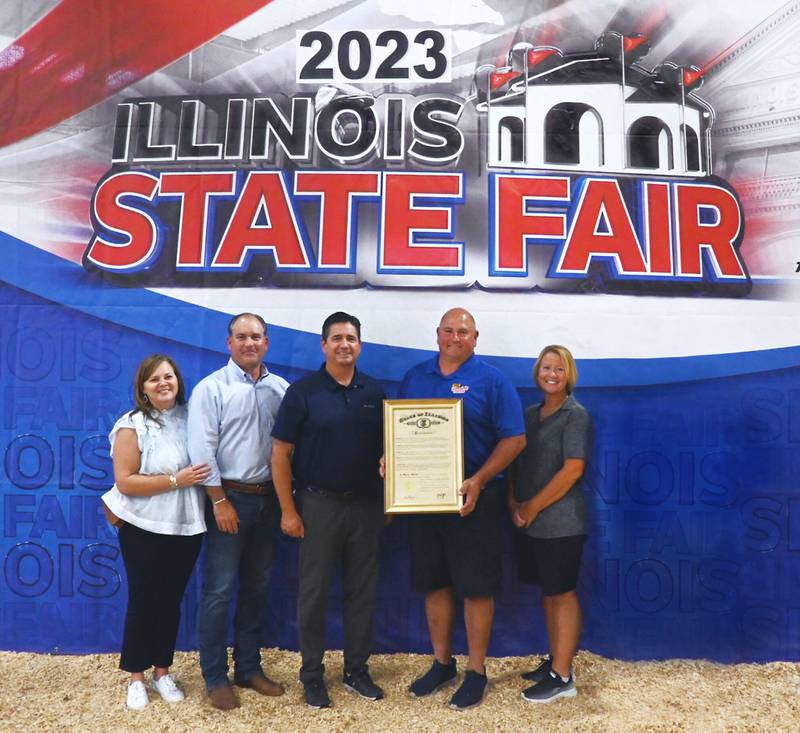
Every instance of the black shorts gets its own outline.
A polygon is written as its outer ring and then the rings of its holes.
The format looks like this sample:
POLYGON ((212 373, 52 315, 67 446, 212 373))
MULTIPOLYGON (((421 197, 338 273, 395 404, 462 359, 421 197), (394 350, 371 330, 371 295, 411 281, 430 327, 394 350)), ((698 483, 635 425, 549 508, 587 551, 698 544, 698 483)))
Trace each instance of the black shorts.
POLYGON ((411 582, 413 590, 422 593, 452 587, 457 595, 463 598, 493 597, 499 590, 501 581, 501 530, 504 513, 504 486, 494 482, 483 489, 473 512, 463 518, 457 515, 423 515, 412 518, 409 534, 411 542, 411 582))
POLYGON ((578 535, 547 539, 533 538, 522 532, 514 532, 514 548, 519 580, 523 583, 540 585, 543 596, 553 596, 562 594, 576 589, 583 548, 586 536, 578 535))

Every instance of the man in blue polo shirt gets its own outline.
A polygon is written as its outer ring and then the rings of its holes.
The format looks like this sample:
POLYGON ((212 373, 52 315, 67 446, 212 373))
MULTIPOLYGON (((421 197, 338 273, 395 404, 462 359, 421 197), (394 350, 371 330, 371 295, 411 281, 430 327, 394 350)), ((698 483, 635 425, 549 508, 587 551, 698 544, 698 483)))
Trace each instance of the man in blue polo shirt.
POLYGON ((525 447, 525 425, 520 400, 509 380, 500 372, 474 355, 478 334, 473 316, 461 307, 444 313, 437 329, 438 355, 414 367, 406 374, 399 391, 399 398, 459 398, 463 399, 465 472, 467 477, 460 490, 465 499, 459 515, 420 515, 411 522, 412 587, 425 595, 426 614, 435 658, 431 669, 411 685, 408 692, 417 697, 429 695, 456 680, 456 665, 451 649, 456 596, 463 598, 469 657, 464 681, 450 700, 450 707, 462 710, 481 704, 487 685, 485 660, 491 633, 494 609, 494 596, 499 589, 501 573, 501 529, 506 500, 501 473, 525 447))
POLYGON ((382 413, 383 389, 377 381, 357 370, 356 363, 361 350, 360 321, 347 313, 337 312, 328 317, 323 324, 321 345, 326 360, 320 369, 289 386, 273 428, 272 473, 281 508, 281 528, 286 535, 301 538, 299 561, 298 624, 302 661, 300 674, 307 704, 318 709, 331 706, 324 679, 325 619, 329 591, 337 565, 343 565, 344 613, 344 687, 370 700, 382 699, 383 691, 370 678, 367 663, 372 647, 372 626, 379 561, 379 547, 383 518, 382 484, 377 469, 382 450, 382 413))

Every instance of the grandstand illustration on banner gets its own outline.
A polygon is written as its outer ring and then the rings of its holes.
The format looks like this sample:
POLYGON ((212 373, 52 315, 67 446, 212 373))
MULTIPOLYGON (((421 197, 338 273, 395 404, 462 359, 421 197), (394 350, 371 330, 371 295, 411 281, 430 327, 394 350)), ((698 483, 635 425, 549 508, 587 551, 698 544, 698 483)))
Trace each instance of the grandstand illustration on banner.
POLYGON ((554 46, 537 46, 520 41, 510 49, 506 66, 481 65, 474 74, 472 98, 479 113, 485 113, 488 122, 487 157, 488 167, 515 168, 698 177, 711 175, 710 131, 714 118, 713 108, 693 93, 703 84, 702 70, 695 66, 680 66, 667 61, 648 71, 638 60, 650 53, 650 43, 644 35, 625 36, 612 30, 598 37, 593 51, 566 54, 554 46))

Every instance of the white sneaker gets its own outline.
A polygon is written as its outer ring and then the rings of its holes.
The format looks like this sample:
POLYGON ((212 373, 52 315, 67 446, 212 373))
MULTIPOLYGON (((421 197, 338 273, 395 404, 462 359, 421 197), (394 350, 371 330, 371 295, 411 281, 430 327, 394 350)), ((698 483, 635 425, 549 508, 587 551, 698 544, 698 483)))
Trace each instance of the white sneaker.
POLYGON ((127 696, 127 705, 128 709, 141 710, 149 703, 149 699, 146 687, 144 682, 138 680, 129 682, 127 696))
POLYGON ((169 703, 175 703, 184 700, 185 696, 183 692, 177 685, 174 678, 171 674, 167 674, 157 679, 153 678, 152 685, 153 689, 160 695, 163 700, 169 703))

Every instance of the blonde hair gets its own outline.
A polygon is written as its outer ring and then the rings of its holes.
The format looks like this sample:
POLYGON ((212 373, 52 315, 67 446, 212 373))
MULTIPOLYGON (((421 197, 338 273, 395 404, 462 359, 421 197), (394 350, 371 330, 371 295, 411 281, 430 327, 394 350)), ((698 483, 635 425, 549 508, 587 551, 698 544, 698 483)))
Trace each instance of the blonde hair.
POLYGON ((544 347, 541 351, 533 368, 533 374, 534 382, 538 387, 538 375, 542 360, 546 354, 552 353, 558 356, 561 360, 565 370, 566 380, 566 389, 567 393, 571 393, 577 384, 578 378, 578 371, 576 363, 570 351, 564 346, 556 344, 552 344, 544 347))

